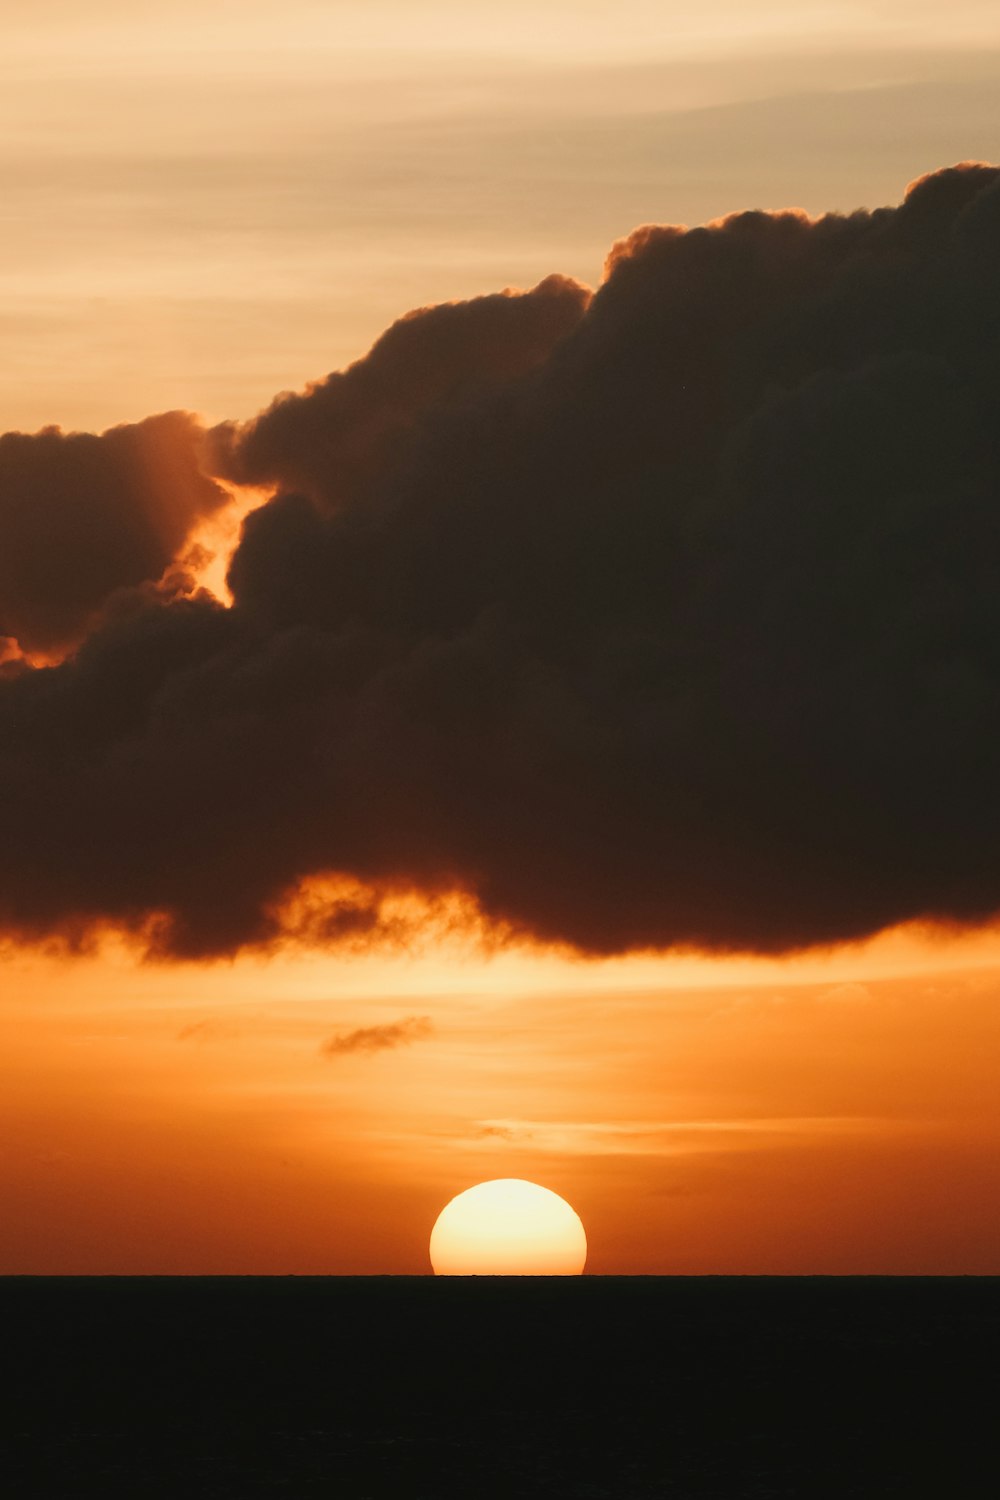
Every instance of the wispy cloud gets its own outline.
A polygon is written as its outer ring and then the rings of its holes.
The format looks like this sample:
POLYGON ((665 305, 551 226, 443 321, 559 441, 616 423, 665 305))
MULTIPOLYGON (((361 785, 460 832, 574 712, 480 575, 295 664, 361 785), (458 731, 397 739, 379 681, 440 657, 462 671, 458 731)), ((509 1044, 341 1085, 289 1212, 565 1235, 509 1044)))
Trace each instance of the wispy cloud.
POLYGON ((846 982, 822 991, 819 997, 820 1001, 826 1003, 849 1005, 870 1003, 873 998, 871 990, 867 985, 859 982, 846 982))
POLYGON ((186 1025, 177 1034, 178 1041, 203 1043, 234 1040, 241 1035, 239 1028, 228 1022, 217 1019, 208 1019, 186 1025))
POLYGON ((509 1143, 519 1143, 533 1139, 533 1132, 524 1126, 515 1124, 487 1122, 482 1125, 476 1133, 477 1139, 490 1140, 496 1140, 509 1143))
POLYGON ((330 1057, 360 1053, 374 1053, 409 1045, 432 1036, 435 1029, 428 1016, 412 1016, 395 1023, 356 1029, 336 1034, 325 1041, 320 1048, 322 1055, 330 1057))
POLYGON ((869 1117, 839 1116, 808 1116, 668 1121, 621 1121, 612 1123, 577 1121, 491 1120, 477 1122, 476 1139, 514 1145, 530 1144, 533 1150, 561 1154, 667 1156, 750 1148, 782 1139, 826 1138, 835 1135, 864 1133, 885 1128, 886 1121, 869 1117))

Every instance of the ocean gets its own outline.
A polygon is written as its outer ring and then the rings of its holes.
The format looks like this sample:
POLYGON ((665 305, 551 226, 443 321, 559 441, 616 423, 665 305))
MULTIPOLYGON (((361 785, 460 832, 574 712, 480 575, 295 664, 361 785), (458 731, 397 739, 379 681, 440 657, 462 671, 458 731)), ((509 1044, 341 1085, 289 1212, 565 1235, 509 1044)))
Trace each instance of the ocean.
POLYGON ((82 1494, 150 1500, 365 1500, 386 1495, 404 1500, 747 1500, 938 1496, 950 1500, 1000 1494, 1000 1278, 581 1278, 7 1278, 0 1280, 0 1339, 14 1389, 2 1406, 5 1489, 14 1499, 76 1500, 82 1494))

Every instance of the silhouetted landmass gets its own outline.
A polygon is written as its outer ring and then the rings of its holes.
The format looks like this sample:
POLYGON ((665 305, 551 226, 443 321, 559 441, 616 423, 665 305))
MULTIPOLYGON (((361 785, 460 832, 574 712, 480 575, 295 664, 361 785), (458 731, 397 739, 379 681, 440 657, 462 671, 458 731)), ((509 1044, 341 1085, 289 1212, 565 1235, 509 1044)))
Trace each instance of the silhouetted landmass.
POLYGON ((1000 1336, 1000 1279, 584 1279, 545 1280, 384 1278, 6 1280, 0 1284, 5 1363, 16 1379, 3 1411, 5 1481, 12 1496, 67 1500, 82 1493, 170 1500, 395 1496, 402 1500, 778 1500, 884 1500, 924 1493, 963 1499, 995 1493, 996 1350, 1000 1336))

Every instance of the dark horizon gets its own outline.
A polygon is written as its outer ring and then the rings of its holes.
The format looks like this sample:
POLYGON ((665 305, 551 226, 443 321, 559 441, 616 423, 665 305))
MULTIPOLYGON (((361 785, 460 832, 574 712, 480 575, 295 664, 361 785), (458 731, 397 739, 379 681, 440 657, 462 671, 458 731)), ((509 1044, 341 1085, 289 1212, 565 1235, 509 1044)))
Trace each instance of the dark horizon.
POLYGON ((103 1494, 174 1500, 177 1494, 244 1500, 282 1486, 299 1500, 336 1492, 353 1497, 392 1494, 414 1500, 456 1497, 615 1500, 756 1500, 759 1496, 886 1497, 937 1484, 971 1497, 994 1471, 992 1351, 1000 1334, 1000 1279, 815 1278, 593 1278, 590 1298, 578 1278, 534 1278, 514 1289, 511 1278, 437 1278, 433 1297, 412 1297, 417 1278, 331 1278, 325 1295, 314 1279, 274 1278, 269 1286, 183 1284, 89 1284, 83 1297, 59 1295, 65 1286, 0 1283, 0 1306, 17 1384, 4 1418, 16 1440, 6 1459, 19 1496, 51 1495, 102 1475, 103 1494), (568 1298, 555 1280, 578 1283, 568 1298))

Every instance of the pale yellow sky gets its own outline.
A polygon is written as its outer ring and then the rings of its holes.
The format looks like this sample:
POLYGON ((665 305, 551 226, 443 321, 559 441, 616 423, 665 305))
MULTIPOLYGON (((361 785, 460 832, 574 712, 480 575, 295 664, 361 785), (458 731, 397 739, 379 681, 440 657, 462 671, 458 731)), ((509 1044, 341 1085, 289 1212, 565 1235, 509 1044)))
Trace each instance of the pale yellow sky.
POLYGON ((681 0, 621 0, 612 8, 602 0, 509 0, 502 6, 458 0, 204 0, 180 0, 168 9, 134 0, 99 0, 83 9, 73 0, 41 0, 28 11, 5 4, 7 34, 25 52, 74 57, 78 63, 99 55, 105 60, 154 51, 160 59, 192 50, 229 56, 265 47, 273 54, 323 51, 401 56, 474 53, 536 59, 541 52, 566 61, 588 60, 700 51, 741 43, 787 44, 803 40, 824 48, 837 40, 912 42, 942 46, 996 38, 996 9, 984 0, 962 0, 944 9, 926 0, 765 0, 752 5, 743 0, 707 0, 695 8, 681 0))
POLYGON ((722 0, 696 7, 654 0, 585 4, 563 0, 497 6, 364 0, 149 5, 48 0, 31 8, 3 4, 5 46, 0 65, 0 316, 6 356, 0 379, 0 429, 58 424, 96 428, 178 405, 215 418, 250 415, 274 395, 358 357, 391 320, 412 306, 540 280, 555 269, 594 282, 610 244, 641 221, 700 222, 740 207, 798 205, 815 212, 898 200, 911 177, 958 159, 996 155, 995 94, 1000 75, 1000 17, 991 5, 761 4, 722 0))

